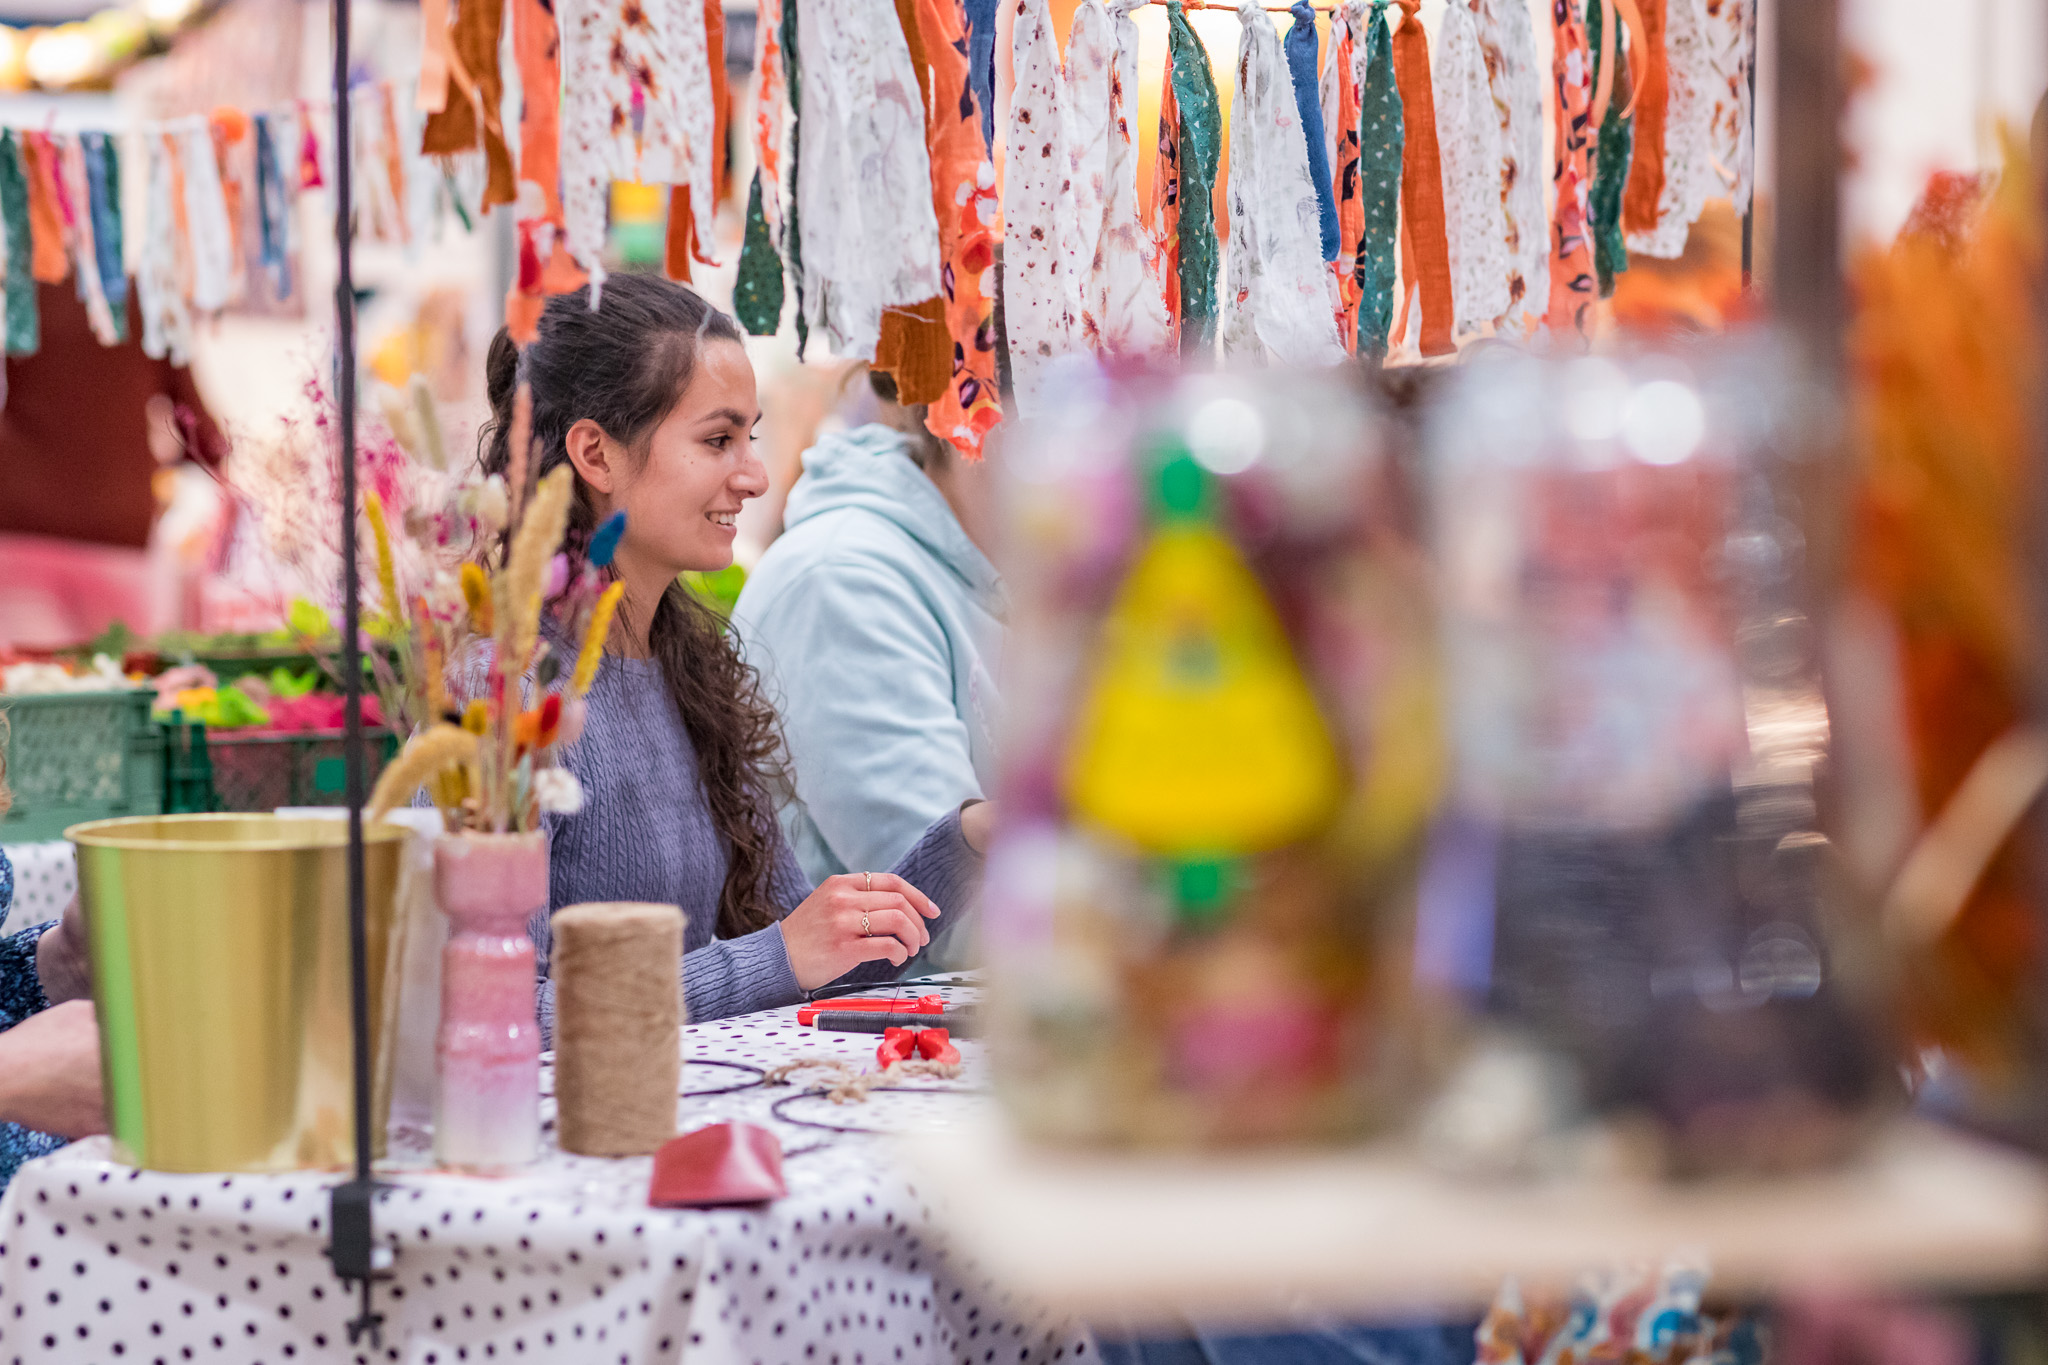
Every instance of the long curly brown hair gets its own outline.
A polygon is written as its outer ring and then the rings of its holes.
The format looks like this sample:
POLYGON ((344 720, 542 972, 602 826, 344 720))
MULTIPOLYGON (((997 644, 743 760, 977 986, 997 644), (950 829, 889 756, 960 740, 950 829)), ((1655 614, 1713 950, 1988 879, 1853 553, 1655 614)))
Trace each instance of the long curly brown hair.
MULTIPOLYGON (((653 276, 620 274, 609 278, 593 311, 588 286, 547 300, 536 339, 521 352, 504 328, 494 337, 487 359, 487 390, 494 418, 481 432, 479 459, 486 473, 505 473, 510 465, 509 432, 517 384, 530 388, 532 444, 540 474, 567 461, 566 435, 577 420, 591 419, 633 456, 644 461, 652 434, 687 390, 706 341, 742 342, 739 325, 687 288, 653 276)), ((768 926, 780 917, 771 895, 776 839, 775 797, 789 786, 778 719, 760 692, 758 674, 742 660, 722 621, 679 584, 671 583, 653 612, 650 645, 694 748, 711 821, 727 847, 728 863, 715 926, 720 937, 734 937, 768 926)), ((589 488, 577 479, 567 539, 573 548, 585 545, 597 522, 589 488)))

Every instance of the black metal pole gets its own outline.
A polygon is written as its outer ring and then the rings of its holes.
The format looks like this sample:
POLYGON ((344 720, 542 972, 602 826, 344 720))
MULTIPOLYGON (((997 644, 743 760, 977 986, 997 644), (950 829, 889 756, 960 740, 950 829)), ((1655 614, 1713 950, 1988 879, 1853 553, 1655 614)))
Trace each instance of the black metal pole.
POLYGON ((337 427, 342 535, 343 613, 340 659, 345 701, 344 765, 348 836, 347 860, 354 1110, 355 1173, 352 1179, 332 1191, 329 1257, 337 1276, 360 1286, 361 1310, 347 1325, 351 1345, 367 1335, 373 1346, 380 1344, 382 1318, 371 1307, 374 1272, 372 1099, 362 806, 365 798, 361 724, 362 660, 359 647, 360 617, 357 525, 355 301, 352 274, 352 143, 349 93, 351 0, 331 0, 333 32, 334 193, 337 427))

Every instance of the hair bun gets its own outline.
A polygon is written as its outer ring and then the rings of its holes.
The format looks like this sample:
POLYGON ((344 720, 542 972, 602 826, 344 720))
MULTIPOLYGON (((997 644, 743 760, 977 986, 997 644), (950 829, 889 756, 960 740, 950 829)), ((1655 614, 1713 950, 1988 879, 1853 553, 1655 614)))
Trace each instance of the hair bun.
POLYGON ((490 344, 485 362, 486 395, 496 420, 502 423, 510 420, 518 375, 519 348, 513 340, 507 327, 499 327, 490 344))

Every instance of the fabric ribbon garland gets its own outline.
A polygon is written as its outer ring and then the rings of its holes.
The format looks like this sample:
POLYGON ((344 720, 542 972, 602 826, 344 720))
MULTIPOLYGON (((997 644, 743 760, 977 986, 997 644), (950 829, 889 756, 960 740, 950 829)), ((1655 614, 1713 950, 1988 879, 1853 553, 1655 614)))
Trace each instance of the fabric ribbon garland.
POLYGON ((1214 211, 1214 192, 1222 145, 1220 104, 1207 54, 1187 19, 1181 0, 1168 0, 1170 72, 1178 123, 1176 141, 1180 344, 1183 355, 1198 356, 1213 352, 1217 320, 1217 240, 1214 211))
POLYGON ((267 112, 254 115, 257 188, 257 217, 259 237, 259 263, 269 273, 278 299, 290 298, 292 281, 287 252, 289 232, 289 194, 278 159, 274 121, 267 112))
MULTIPOLYGON (((73 252, 78 295, 86 310, 89 326, 101 345, 115 345, 122 339, 122 330, 117 323, 101 278, 102 259, 97 247, 90 180, 81 137, 70 134, 57 143, 73 252)), ((119 271, 118 257, 114 267, 119 271)))
POLYGON ((1498 186, 1504 223, 1509 304, 1497 326, 1507 335, 1530 335, 1540 325, 1548 307, 1550 234, 1540 170, 1544 152, 1542 82, 1536 70, 1535 40, 1527 0, 1475 0, 1474 15, 1498 128, 1499 161, 1498 186))
POLYGON ((1473 336, 1507 312, 1511 301, 1508 273, 1507 225, 1500 194, 1501 148, 1498 122, 1473 13, 1462 0, 1454 0, 1446 8, 1438 31, 1432 78, 1442 170, 1448 261, 1452 282, 1456 338, 1473 336))
POLYGON ((445 107, 429 115, 422 137, 422 153, 447 156, 476 148, 481 141, 487 172, 482 208, 513 203, 516 198, 515 173, 502 126, 503 81, 499 63, 503 10, 502 0, 459 0, 453 24, 450 69, 463 74, 467 98, 446 101, 445 107))
POLYGON ((96 255, 97 275, 111 318, 111 342, 117 344, 126 340, 128 335, 128 284, 124 261, 124 234, 120 208, 121 169, 116 141, 104 132, 89 131, 79 135, 88 193, 90 222, 96 255))
POLYGON ((1161 101, 1153 173, 1153 236, 1159 245, 1163 301, 1167 314, 1170 340, 1178 342, 1182 307, 1180 272, 1180 124, 1172 80, 1172 58, 1170 49, 1161 85, 1161 101))
POLYGON ((1365 74, 1359 97, 1357 180, 1359 184, 1360 230, 1354 278, 1358 297, 1355 347, 1358 356, 1376 365, 1384 363, 1389 347, 1398 272, 1400 204, 1404 186, 1405 115, 1385 3, 1373 5, 1364 46, 1365 74))
MULTIPOLYGON (((1635 122, 1633 146, 1622 203, 1622 229, 1628 236, 1656 230, 1665 181, 1665 136, 1668 93, 1668 71, 1665 47, 1666 0, 1636 0, 1642 20, 1644 42, 1631 56, 1629 64, 1634 81, 1631 105, 1635 122)), ((1618 59, 1615 68, 1618 80, 1622 63, 1618 59)))
POLYGON ((773 335, 778 330, 786 296, 780 247, 783 230, 783 152, 787 141, 788 95, 781 36, 783 17, 781 0, 762 0, 756 15, 755 90, 752 142, 756 167, 749 191, 741 252, 734 289, 735 316, 751 335, 773 335))
POLYGON ((928 299, 884 308, 873 363, 875 371, 891 375, 898 391, 898 401, 909 406, 928 406, 942 397, 953 374, 953 340, 947 328, 946 301, 943 291, 944 223, 947 207, 937 191, 943 176, 934 156, 940 121, 950 115, 957 122, 959 113, 938 108, 931 97, 934 78, 930 51, 919 20, 917 0, 896 0, 897 19, 917 80, 925 122, 925 142, 931 166, 929 185, 935 218, 941 234, 941 293, 928 299))

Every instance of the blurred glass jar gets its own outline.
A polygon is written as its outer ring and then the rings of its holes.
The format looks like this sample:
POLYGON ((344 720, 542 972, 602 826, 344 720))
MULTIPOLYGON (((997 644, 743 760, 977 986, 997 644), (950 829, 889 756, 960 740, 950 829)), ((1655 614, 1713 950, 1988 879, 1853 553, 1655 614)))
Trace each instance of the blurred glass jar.
POLYGON ((1428 1146, 1454 1162, 1525 1165, 1580 1117, 1631 1118, 1660 1167, 1676 1172, 1801 1167, 1843 1154, 1897 1089, 1873 925, 1846 906, 1816 797, 1830 745, 1797 494, 1803 405, 1790 368, 1761 343, 1726 343, 1698 354, 1552 360, 1504 354, 1464 368, 1440 396, 1430 423, 1431 504, 1456 771, 1452 808, 1435 837, 1417 925, 1419 985, 1464 996, 1490 1027, 1431 1118, 1428 1146))
POLYGON ((983 940, 992 972, 989 1006, 1000 1089, 1025 1132, 1055 1142, 1181 1146, 1333 1140, 1362 1134, 1393 1114, 1405 1080, 1399 1031, 1415 870, 1444 775, 1427 577, 1379 416, 1341 377, 1118 375, 1075 369, 1057 408, 1016 431, 1006 449, 1006 571, 1014 599, 1006 661, 1003 827, 990 857, 983 940))

